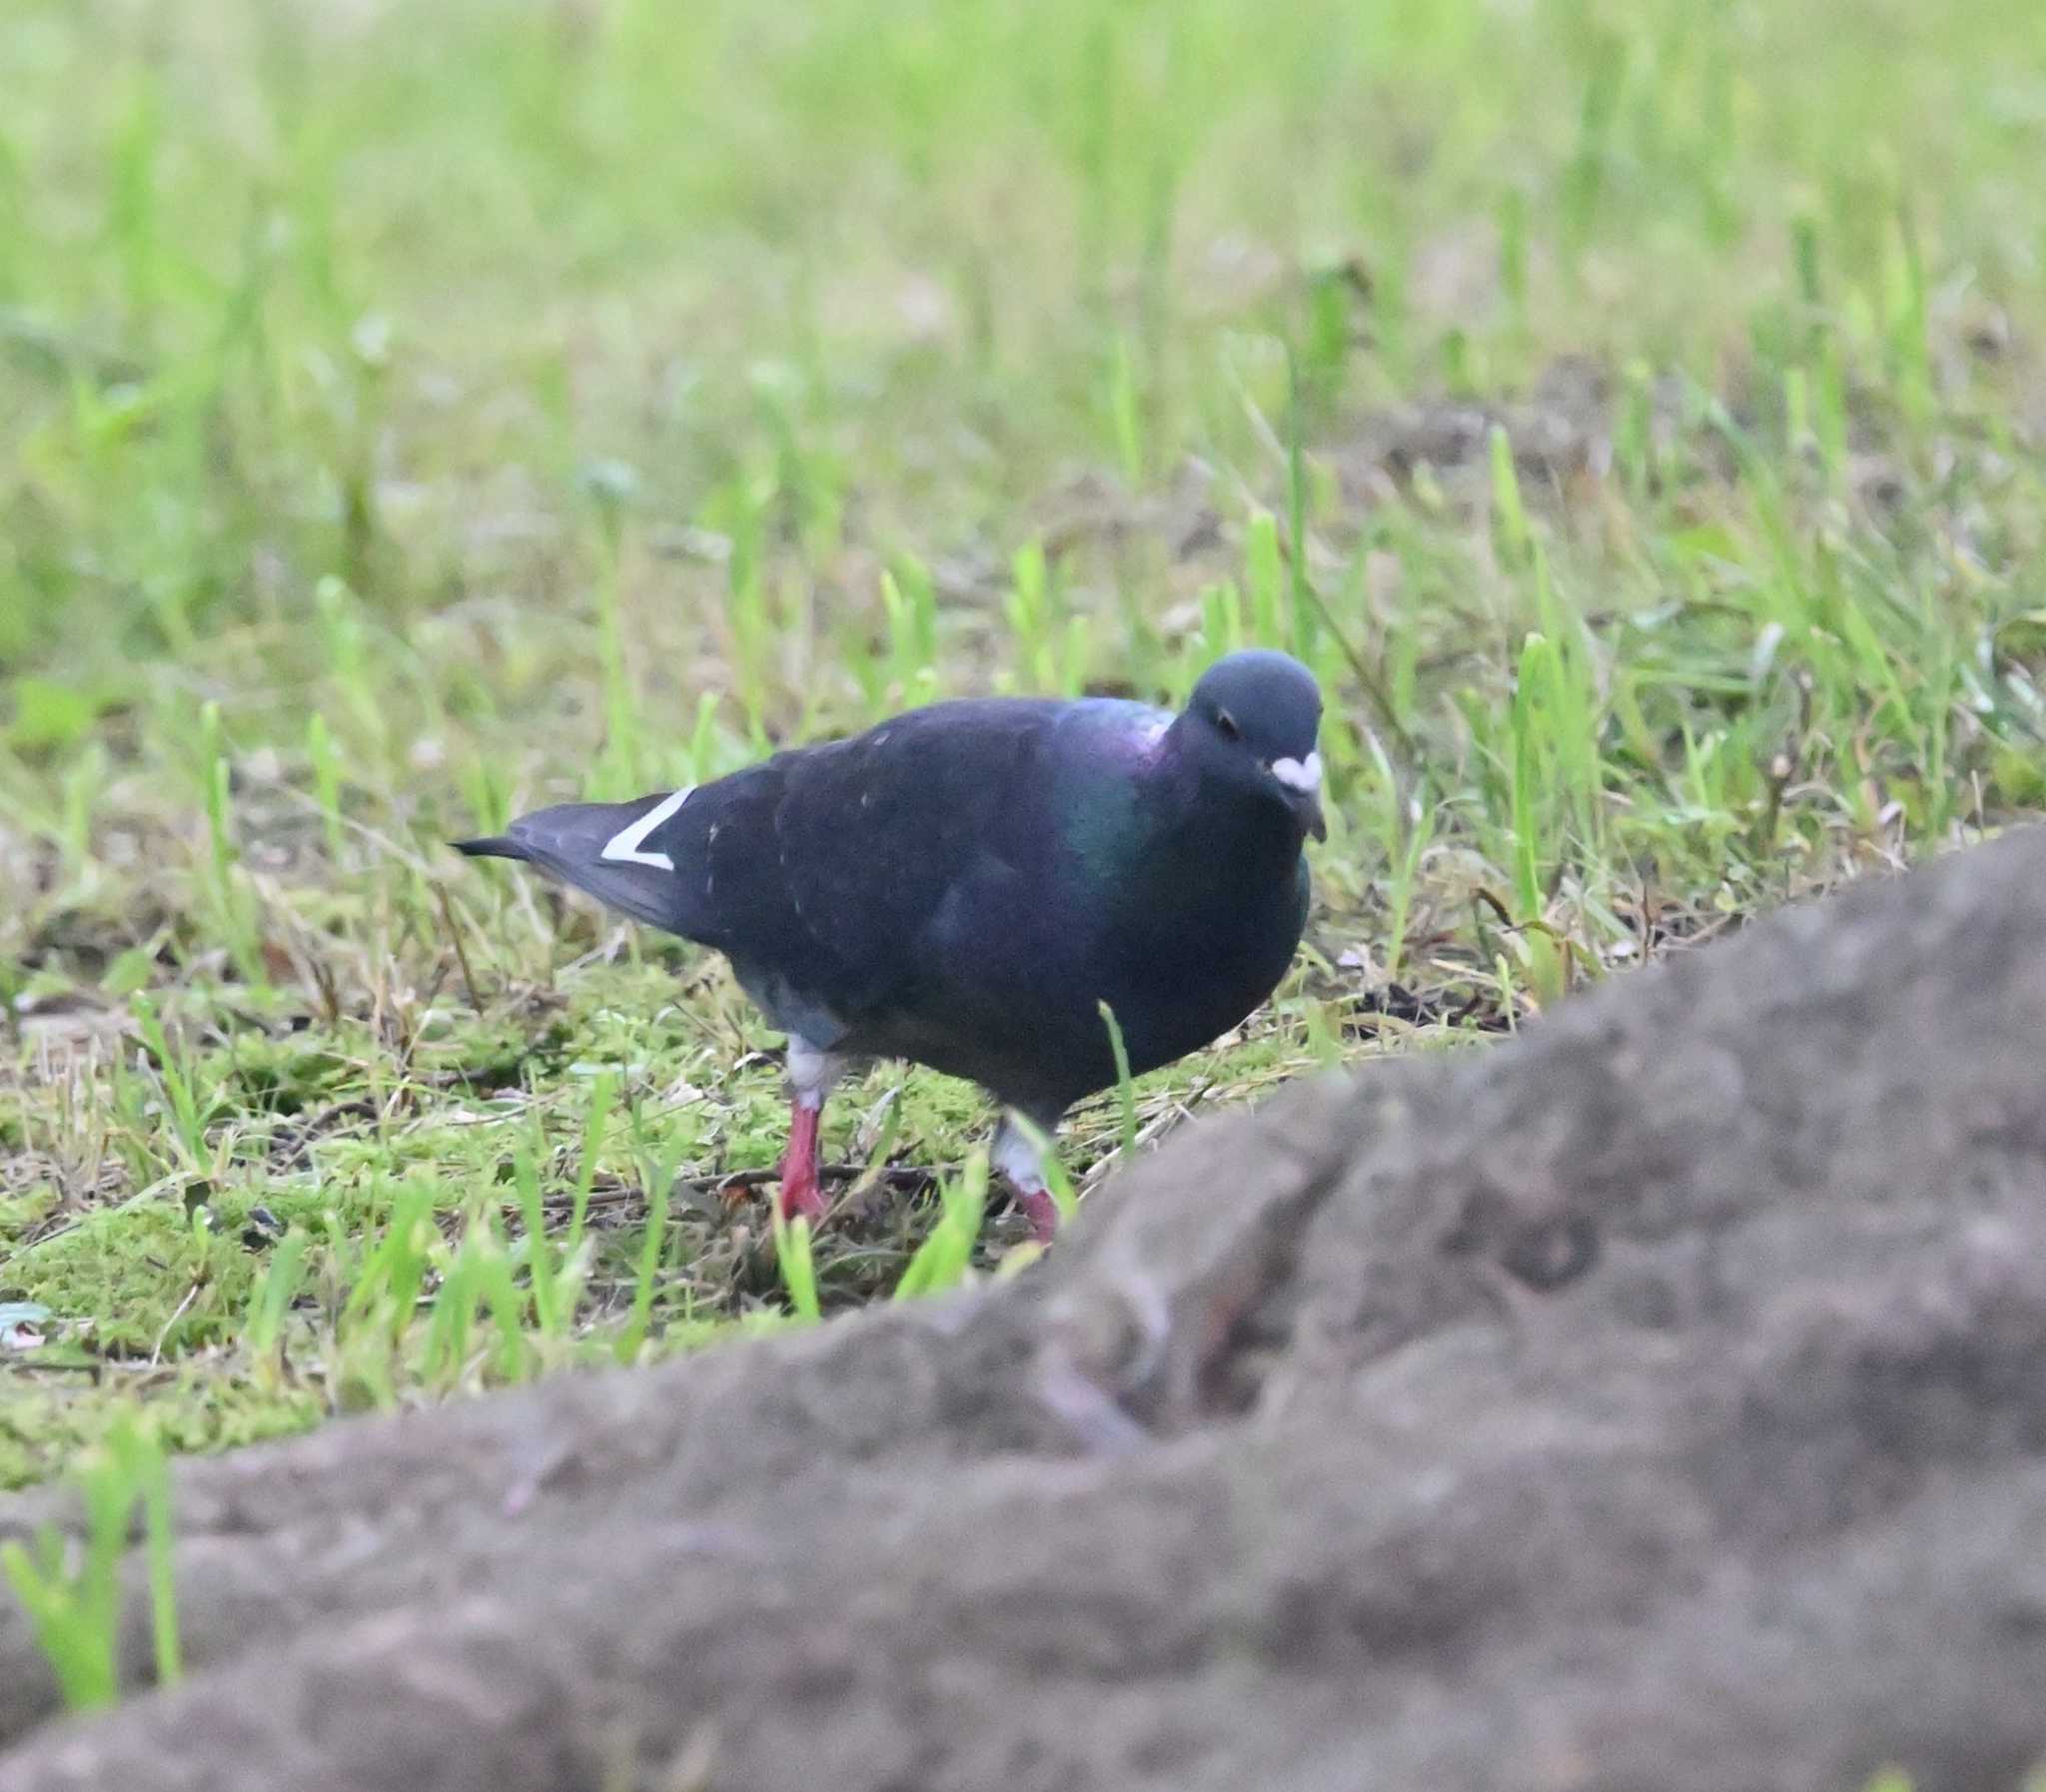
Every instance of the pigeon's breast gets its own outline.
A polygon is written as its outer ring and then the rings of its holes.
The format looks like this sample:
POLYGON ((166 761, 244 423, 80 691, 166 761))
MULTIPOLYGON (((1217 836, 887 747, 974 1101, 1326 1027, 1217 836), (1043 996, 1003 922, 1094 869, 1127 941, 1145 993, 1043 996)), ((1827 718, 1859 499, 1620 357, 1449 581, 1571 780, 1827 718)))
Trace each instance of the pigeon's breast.
POLYGON ((1189 891, 1118 933, 1104 969, 1135 1073, 1157 1068, 1201 1048, 1238 1025, 1270 997, 1291 964, 1304 928, 1309 892, 1307 865, 1297 849, 1284 867, 1237 864, 1233 876, 1189 891))
POLYGON ((1002 891, 982 890, 970 923, 959 928, 940 1028, 897 1049, 921 1062, 974 1080, 1021 1105, 1057 1109, 1114 1083, 1117 1071, 1101 1004, 1113 1010, 1134 1074, 1158 1068, 1207 1045, 1237 1025, 1270 996, 1290 965, 1307 916, 1307 867, 1295 843, 1288 859, 1248 853, 1194 869, 1161 855, 1157 867, 1130 860, 1127 835, 1120 879, 1017 874, 1002 891))

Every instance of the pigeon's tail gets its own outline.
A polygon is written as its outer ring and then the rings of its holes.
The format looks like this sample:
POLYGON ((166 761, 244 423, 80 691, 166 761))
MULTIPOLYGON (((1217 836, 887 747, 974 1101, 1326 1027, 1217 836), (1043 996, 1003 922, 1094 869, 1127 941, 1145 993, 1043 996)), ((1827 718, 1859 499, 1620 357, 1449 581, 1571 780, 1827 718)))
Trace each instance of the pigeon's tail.
POLYGON ((687 934, 694 919, 686 895, 701 882, 680 874, 696 856, 699 829, 678 814, 690 793, 689 789, 618 804, 563 804, 520 817, 502 835, 451 843, 468 856, 505 858, 529 863, 633 918, 671 932, 687 934))
POLYGON ((455 849, 470 857, 497 857, 521 861, 527 860, 530 856, 524 846, 512 836, 503 835, 449 842, 455 849))

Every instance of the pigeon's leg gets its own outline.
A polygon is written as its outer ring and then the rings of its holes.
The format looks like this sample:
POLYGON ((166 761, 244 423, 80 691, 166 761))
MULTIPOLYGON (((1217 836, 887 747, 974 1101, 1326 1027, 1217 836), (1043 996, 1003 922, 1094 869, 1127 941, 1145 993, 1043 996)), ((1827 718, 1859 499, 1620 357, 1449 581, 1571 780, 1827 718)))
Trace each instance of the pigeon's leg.
MULTIPOLYGON (((1005 1109, 991 1152, 993 1167, 1011 1184, 1017 1208, 1024 1214, 1038 1243, 1050 1243, 1055 1233, 1059 1215, 1042 1170, 1042 1151, 1022 1122, 1026 1118, 1013 1109, 1005 1109)), ((1031 1120, 1041 1133, 1049 1138, 1056 1121, 1048 1125, 1031 1120)))
POLYGON ((791 1100, 790 1135, 780 1168, 780 1183, 774 1209, 784 1221, 798 1215, 815 1222, 825 1213, 819 1179, 819 1124, 826 1095, 842 1073, 843 1061, 792 1034, 788 1038, 787 1063, 791 1100))

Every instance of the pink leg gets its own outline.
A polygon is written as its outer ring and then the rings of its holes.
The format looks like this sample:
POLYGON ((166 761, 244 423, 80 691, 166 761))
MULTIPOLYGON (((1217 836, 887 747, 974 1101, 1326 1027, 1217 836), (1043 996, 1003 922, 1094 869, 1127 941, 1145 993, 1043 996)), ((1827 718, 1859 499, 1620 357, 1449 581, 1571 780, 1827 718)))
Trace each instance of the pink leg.
POLYGON ((775 1205, 777 1215, 786 1220, 798 1214, 814 1223, 825 1213, 818 1176, 818 1139, 821 1103, 808 1103, 798 1098, 792 1105, 789 1138, 780 1169, 780 1183, 775 1205))
MULTIPOLYGON (((1012 1111, 1007 1111, 998 1129, 992 1152, 993 1164, 1010 1187, 1017 1210, 1027 1219, 1036 1242, 1051 1244, 1058 1226, 1058 1211, 1043 1174, 1041 1154, 1032 1137, 1018 1123, 1012 1111)), ((1052 1125, 1044 1125, 1042 1131, 1049 1134, 1052 1125)))
POLYGON ((1056 1204, 1048 1190, 1042 1187, 1028 1189, 1014 1186, 1015 1207, 1028 1219, 1034 1239, 1041 1244, 1050 1244, 1055 1236, 1058 1220, 1056 1204))

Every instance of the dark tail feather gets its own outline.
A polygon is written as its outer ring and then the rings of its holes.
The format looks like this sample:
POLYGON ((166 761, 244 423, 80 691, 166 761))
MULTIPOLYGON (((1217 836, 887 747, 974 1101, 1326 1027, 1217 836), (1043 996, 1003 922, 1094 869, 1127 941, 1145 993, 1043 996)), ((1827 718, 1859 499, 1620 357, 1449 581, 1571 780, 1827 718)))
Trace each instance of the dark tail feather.
POLYGON ((523 845, 511 836, 495 836, 449 842, 456 850, 470 857, 496 857, 527 862, 531 856, 523 845))
POLYGON ((688 935, 693 917, 687 901, 704 880, 676 875, 677 853, 686 865, 698 830, 676 819, 676 812, 691 791, 683 790, 622 803, 561 804, 514 819, 507 834, 453 843, 463 854, 523 861, 580 889, 620 913, 671 932, 688 935))

